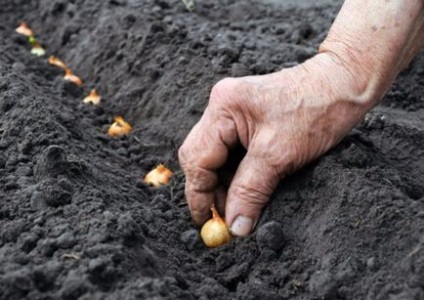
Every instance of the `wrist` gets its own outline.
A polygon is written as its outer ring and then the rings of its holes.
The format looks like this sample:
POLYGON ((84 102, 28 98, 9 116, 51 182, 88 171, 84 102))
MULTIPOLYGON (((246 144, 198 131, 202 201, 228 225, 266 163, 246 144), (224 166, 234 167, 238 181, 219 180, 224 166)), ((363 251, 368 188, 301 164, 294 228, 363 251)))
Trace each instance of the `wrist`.
POLYGON ((322 78, 320 83, 321 87, 330 97, 330 101, 335 101, 356 107, 357 115, 363 115, 377 103, 386 90, 380 84, 376 84, 379 78, 373 79, 366 70, 361 70, 359 65, 352 60, 346 60, 341 54, 334 52, 326 51, 317 54, 311 59, 304 63, 304 67, 308 70, 310 74, 316 74, 322 78))
POLYGON ((322 122, 319 126, 324 126, 331 135, 336 137, 333 141, 344 136, 348 132, 362 120, 367 112, 374 106, 374 101, 379 93, 373 86, 368 84, 362 77, 357 74, 343 61, 336 56, 326 52, 318 54, 301 64, 290 69, 284 69, 278 73, 276 79, 286 81, 288 77, 289 86, 293 87, 293 94, 291 98, 296 102, 296 110, 304 110, 322 122))
POLYGON ((326 39, 319 47, 319 53, 326 56, 347 73, 354 86, 354 94, 356 94, 356 100, 371 107, 377 104, 401 70, 405 67, 424 44, 424 2, 416 0, 406 1, 399 0, 387 1, 374 1, 346 0, 335 21, 326 39))
POLYGON ((344 76, 347 83, 347 91, 350 92, 347 96, 350 101, 361 104, 369 109, 376 105, 384 95, 396 77, 397 72, 389 68, 379 68, 376 64, 371 51, 366 53, 340 42, 333 42, 333 39, 328 38, 319 46, 319 54, 329 67, 339 70, 338 72, 344 76))

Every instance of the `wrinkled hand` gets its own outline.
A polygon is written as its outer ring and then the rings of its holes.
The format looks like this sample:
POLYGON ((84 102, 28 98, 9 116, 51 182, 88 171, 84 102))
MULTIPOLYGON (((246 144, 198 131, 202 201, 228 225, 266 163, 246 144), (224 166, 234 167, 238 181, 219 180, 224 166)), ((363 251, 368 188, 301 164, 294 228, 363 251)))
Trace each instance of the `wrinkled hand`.
POLYGON ((324 153, 337 143, 359 122, 370 107, 363 98, 363 87, 357 84, 357 80, 343 63, 338 62, 336 58, 326 53, 321 53, 299 66, 267 75, 224 79, 216 84, 212 90, 209 103, 202 117, 189 134, 179 151, 179 161, 186 175, 186 196, 193 219, 198 225, 202 225, 210 216, 210 207, 214 202, 225 215, 226 222, 233 234, 239 236, 246 236, 252 231, 271 195, 281 179, 324 153), (230 154, 241 145, 247 151, 234 172, 227 176, 233 169, 227 168, 235 159, 230 154))

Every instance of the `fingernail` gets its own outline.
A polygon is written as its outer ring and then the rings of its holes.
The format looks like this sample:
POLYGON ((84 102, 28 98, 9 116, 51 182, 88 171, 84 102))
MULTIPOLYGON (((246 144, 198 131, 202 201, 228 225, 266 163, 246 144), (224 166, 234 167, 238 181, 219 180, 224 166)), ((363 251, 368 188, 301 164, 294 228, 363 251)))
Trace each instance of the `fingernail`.
POLYGON ((239 215, 236 219, 235 219, 230 228, 231 233, 236 236, 245 236, 249 235, 252 229, 253 225, 253 220, 247 217, 239 215))

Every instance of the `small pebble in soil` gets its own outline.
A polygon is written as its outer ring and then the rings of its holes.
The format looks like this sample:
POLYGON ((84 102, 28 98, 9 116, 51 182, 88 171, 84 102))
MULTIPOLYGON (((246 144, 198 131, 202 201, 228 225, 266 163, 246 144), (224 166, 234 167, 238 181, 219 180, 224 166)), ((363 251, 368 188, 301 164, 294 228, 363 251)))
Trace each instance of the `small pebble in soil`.
POLYGON ((278 251, 283 247, 284 241, 284 237, 283 230, 281 224, 275 221, 271 221, 261 226, 258 230, 256 235, 256 239, 259 247, 261 251, 269 249, 274 251, 278 251))
POLYGON ((367 259, 366 264, 367 268, 373 271, 376 269, 376 261, 375 257, 371 257, 367 259))
POLYGON ((34 172, 35 178, 38 180, 42 180, 43 178, 50 177, 54 177, 59 174, 63 174, 69 165, 66 154, 63 148, 58 146, 53 145, 46 148, 37 160, 36 167, 35 165, 34 172))
POLYGON ((69 231, 62 234, 62 235, 57 238, 56 242, 57 246, 63 249, 67 249, 73 247, 77 242, 77 241, 74 234, 71 232, 69 231))

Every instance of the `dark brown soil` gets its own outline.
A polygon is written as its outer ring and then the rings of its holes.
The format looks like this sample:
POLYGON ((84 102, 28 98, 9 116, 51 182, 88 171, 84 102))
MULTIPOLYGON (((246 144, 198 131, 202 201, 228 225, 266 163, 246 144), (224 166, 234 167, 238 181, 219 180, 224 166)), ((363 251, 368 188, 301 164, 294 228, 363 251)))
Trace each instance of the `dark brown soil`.
POLYGON ((0 299, 367 299, 424 299, 424 54, 419 55, 407 70, 403 72, 385 98, 341 144, 318 161, 282 182, 265 212, 255 233, 244 239, 235 239, 228 245, 215 249, 207 249, 202 244, 184 201, 184 177, 178 165, 176 151, 195 122, 200 118, 213 83, 225 77, 267 73, 295 65, 314 55, 341 3, 290 7, 271 3, 278 1, 197 0, 196 11, 188 12, 180 0, 0 0, 0 299), (85 82, 81 89, 62 79, 63 72, 47 63, 47 59, 31 55, 27 40, 13 31, 21 19, 28 22, 47 51, 65 61, 85 82), (164 163, 176 172, 169 186, 153 189, 140 182, 144 174, 158 163, 164 163), (136 129, 130 137, 111 139, 105 133, 115 115, 123 115, 136 129), (82 99, 95 86, 104 100, 100 107, 82 105, 82 99))

